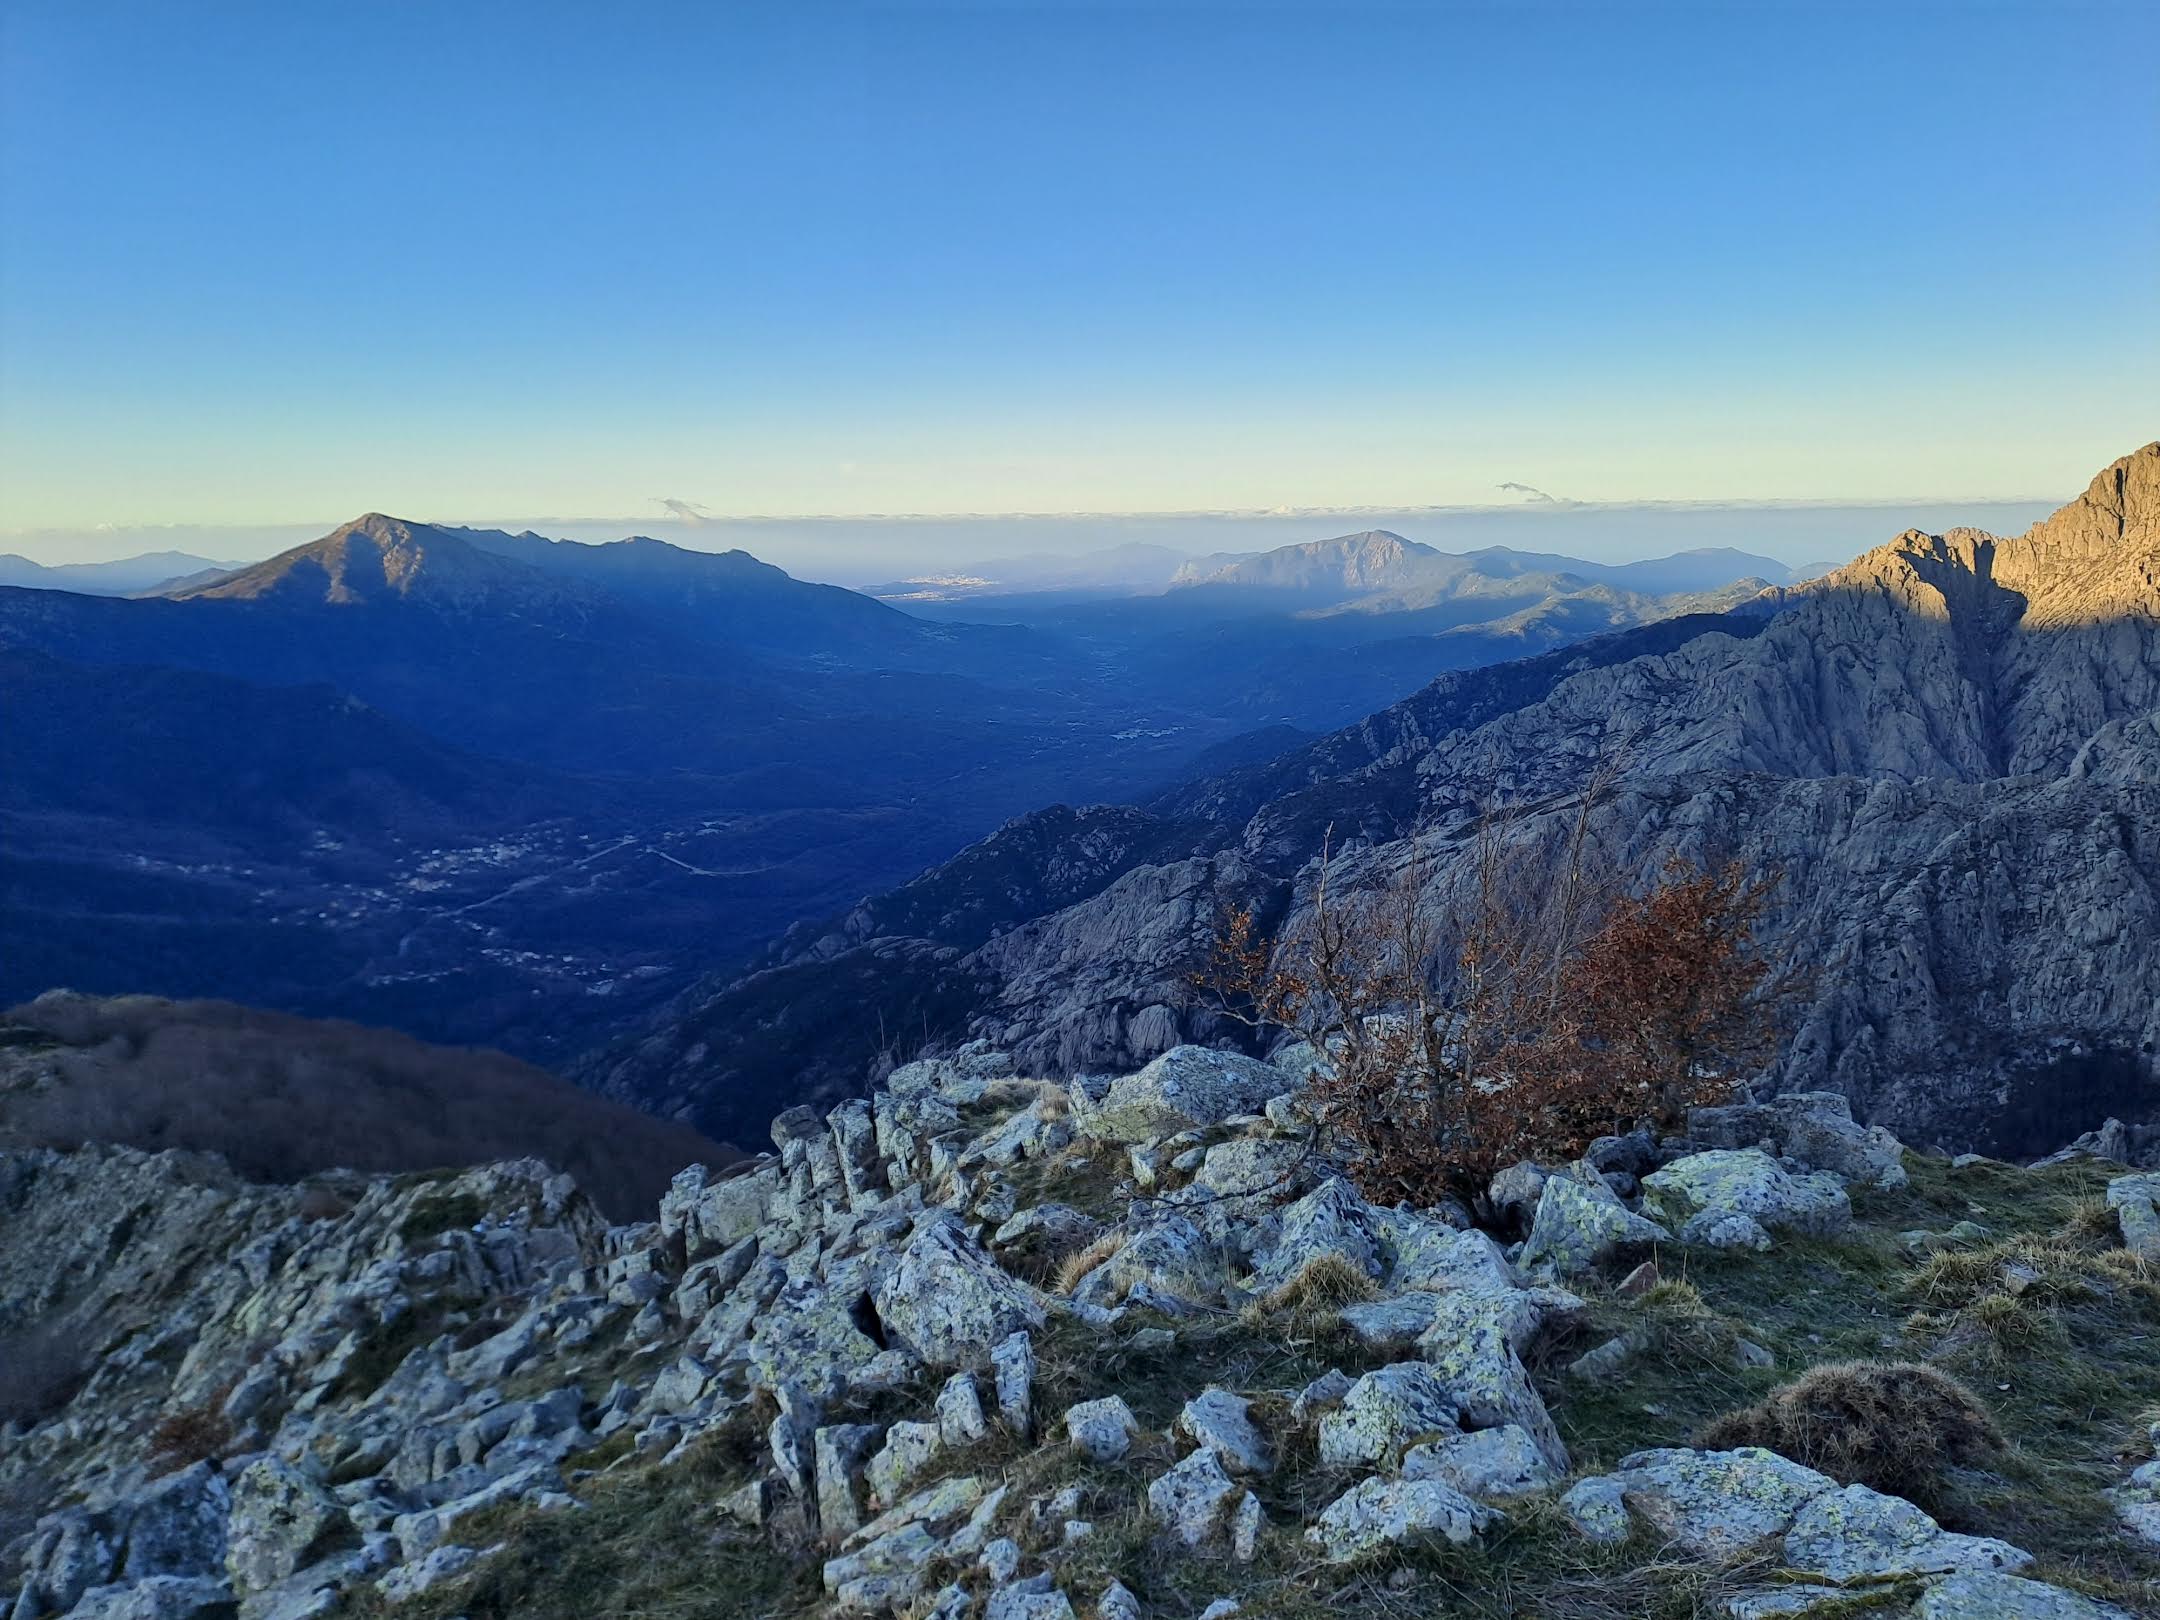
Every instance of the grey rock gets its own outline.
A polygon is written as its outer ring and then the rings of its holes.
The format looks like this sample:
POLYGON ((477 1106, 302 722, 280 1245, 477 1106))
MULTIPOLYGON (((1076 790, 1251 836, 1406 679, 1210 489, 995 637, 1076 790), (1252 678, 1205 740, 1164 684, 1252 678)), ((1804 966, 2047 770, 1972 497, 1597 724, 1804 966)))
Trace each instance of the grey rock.
POLYGON ((1591 1270, 1616 1253, 1669 1240, 1670 1234, 1654 1221, 1628 1210, 1618 1197, 1585 1165, 1582 1175, 1552 1175, 1544 1181, 1527 1245, 1517 1263, 1524 1269, 1571 1277, 1591 1270))
POLYGON ((68 1612, 69 1620, 236 1620, 240 1610, 231 1589, 222 1581, 204 1576, 156 1575, 137 1582, 105 1585, 89 1589, 68 1612))
POLYGON ((878 1317, 889 1337, 899 1340, 909 1351, 930 1365, 977 1366, 989 1359, 993 1348, 1016 1331, 1042 1327, 1047 1309, 1035 1291, 1005 1272, 969 1240, 950 1216, 928 1216, 873 1291, 878 1317))
POLYGON ((1001 1420, 1010 1432, 1024 1440, 1032 1434, 1032 1395, 1035 1364, 1031 1337, 1025 1330, 1011 1334, 994 1347, 991 1356, 997 1404, 1001 1420))
POLYGON ((226 1536, 225 1568, 234 1588, 243 1595, 273 1587, 354 1537, 344 1506, 323 1484, 275 1457, 266 1457, 246 1467, 234 1484, 226 1536))
POLYGON ((1174 1425, 1176 1432, 1216 1454, 1230 1474, 1262 1478, 1273 1471, 1274 1459, 1268 1443, 1250 1417, 1250 1402, 1230 1391, 1211 1385, 1184 1405, 1174 1425))
POLYGON ((1914 1620, 2135 1620, 2128 1610, 2043 1583, 2003 1573, 1969 1572, 1953 1575, 1928 1587, 1913 1612, 1914 1620))
POLYGON ((1414 1447, 1403 1456, 1402 1475, 1405 1479, 1437 1479, 1480 1501, 1499 1501, 1541 1493, 1558 1485, 1560 1478, 1529 1432, 1513 1424, 1440 1438, 1414 1447))
POLYGON ((1745 1447, 1723 1452, 1668 1448, 1632 1454, 1593 1491, 1582 1481, 1564 1498, 1562 1507, 1598 1525, 1609 1524, 1608 1506, 1613 1493, 1664 1538, 1694 1556, 1721 1562, 1738 1561, 1784 1535, 1810 1501, 1839 1489, 1832 1479, 1761 1448, 1745 1447))
POLYGON ((2114 1211, 2126 1248, 2147 1264, 2160 1265, 2160 1172, 2146 1172, 2113 1178, 2106 1190, 2107 1203, 2114 1211))
POLYGON ((1375 1478, 1363 1481, 1332 1502, 1306 1531, 1306 1537, 1330 1563, 1346 1563, 1370 1557, 1390 1547, 1427 1540, 1442 1540, 1459 1545, 1469 1542, 1494 1519, 1491 1512, 1438 1479, 1388 1480, 1375 1478))
POLYGON ((864 1518, 864 1472, 868 1458, 880 1442, 882 1431, 876 1424, 858 1423, 818 1427, 812 1440, 818 1520, 827 1538, 838 1539, 859 1528, 864 1518))
POLYGON ((1285 1090, 1286 1075, 1273 1066, 1241 1055, 1182 1045, 1160 1055, 1137 1072, 1114 1081, 1103 1098, 1078 1115, 1081 1128, 1096 1139, 1132 1143, 1158 1139, 1186 1129, 1205 1128, 1237 1114, 1252 1112, 1285 1090))
POLYGON ((1784 1563, 1795 1572, 1834 1584, 1913 1578, 1974 1570, 2015 1571, 2032 1562, 2031 1555, 2000 1540, 1944 1532, 1931 1517, 1907 1502, 1858 1484, 1816 1495, 1803 1506, 1783 1540, 1784 1563))
POLYGON ((1838 1177, 1823 1171, 1794 1176, 1758 1148, 1731 1150, 1711 1150, 1681 1158, 1644 1178, 1645 1195, 1684 1218, 1699 1213, 1746 1216, 1770 1231, 1787 1230, 1828 1237, 1845 1230, 1851 1219, 1850 1202, 1838 1177))
POLYGON ((1147 1496, 1151 1514, 1187 1547, 1198 1547, 1228 1532, 1228 1519, 1246 1492, 1230 1478, 1213 1452, 1201 1447, 1149 1485, 1147 1496))
POLYGON ((1319 1428, 1319 1458, 1325 1466, 1361 1464, 1393 1467, 1407 1447, 1429 1438, 1458 1432, 1458 1409, 1444 1379, 1427 1364, 1413 1361, 1393 1364, 1360 1377, 1345 1394, 1339 1406, 1322 1416, 1319 1428))
POLYGON ((1072 1448, 1095 1461, 1116 1461, 1125 1455, 1139 1432, 1139 1425, 1122 1397, 1111 1396, 1077 1404, 1067 1409, 1063 1420, 1072 1448))

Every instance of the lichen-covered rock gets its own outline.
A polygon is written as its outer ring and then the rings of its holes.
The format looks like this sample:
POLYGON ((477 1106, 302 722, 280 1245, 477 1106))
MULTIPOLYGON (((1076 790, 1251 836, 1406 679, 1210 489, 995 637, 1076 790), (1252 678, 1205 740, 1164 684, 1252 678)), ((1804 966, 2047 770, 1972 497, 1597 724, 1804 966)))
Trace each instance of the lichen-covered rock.
POLYGON ((1540 1493, 1555 1486, 1561 1479, 1528 1431, 1515 1424, 1440 1438, 1414 1447, 1404 1454, 1401 1473, 1405 1479, 1438 1479, 1481 1501, 1498 1501, 1540 1493))
POLYGON ((226 1568, 228 1519, 232 1504, 230 1487, 212 1463, 199 1463, 154 1482, 115 1509, 115 1518, 125 1523, 125 1542, 118 1573, 123 1580, 133 1581, 156 1575, 216 1575, 226 1568))
POLYGON ((1095 1461, 1106 1462, 1118 1460, 1126 1454, 1140 1431, 1137 1421, 1125 1401, 1116 1395, 1075 1404, 1066 1410, 1064 1421, 1069 1441, 1073 1449, 1095 1461))
POLYGON ((1420 1350, 1435 1371, 1468 1425, 1483 1428, 1514 1424, 1530 1434, 1549 1463, 1563 1473, 1569 1465, 1566 1449, 1522 1359, 1541 1335, 1566 1323, 1583 1308, 1577 1296, 1552 1288, 1468 1289, 1440 1295, 1434 1321, 1420 1341, 1420 1350))
POLYGON ((1010 1432, 1024 1440, 1032 1433, 1032 1396, 1035 1364, 1031 1335, 1017 1330, 993 1348, 991 1358, 996 1399, 1001 1420, 1010 1432))
POLYGON ((2160 1170, 2116 1177, 2110 1181, 2106 1190, 2106 1202, 2114 1210, 2126 1249, 2148 1264, 2160 1266, 2160 1170))
POLYGON ((321 1483, 274 1456, 261 1459, 242 1471, 233 1488, 226 1540, 225 1568, 234 1588, 243 1595, 272 1587, 354 1536, 344 1505, 321 1483))
POLYGON ((1236 1115, 1254 1112, 1286 1089, 1286 1074, 1273 1066, 1241 1055, 1188 1045, 1172 1048, 1133 1074, 1115 1080, 1101 1099, 1083 1105, 1076 1096, 1075 1113, 1084 1132, 1102 1141, 1145 1142, 1187 1130, 1207 1127, 1236 1115))
POLYGON ((1913 1612, 1913 1620, 2136 1620, 2129 1611, 2058 1587, 2011 1575, 1985 1571, 1955 1574, 1927 1588, 1913 1612))
POLYGON ((936 1423, 904 1421, 892 1424, 886 1432, 884 1443, 865 1467, 865 1478, 873 1505, 887 1508, 899 1499, 907 1485, 926 1468, 942 1449, 942 1436, 936 1423))
POLYGON ((1368 1557, 1389 1547, 1425 1540, 1444 1540, 1458 1545, 1468 1543, 1494 1519, 1492 1514, 1451 1485, 1437 1479, 1393 1480, 1374 1478, 1363 1481, 1332 1502, 1306 1531, 1306 1538, 1331 1563, 1345 1563, 1368 1557))
POLYGON ((987 1437, 989 1425, 982 1405, 975 1375, 971 1372, 963 1371, 954 1374, 941 1388, 936 1404, 936 1414, 944 1444, 948 1447, 968 1445, 987 1437))
POLYGON ((1119 1249, 1087 1272, 1072 1294, 1076 1302, 1102 1308, 1112 1307, 1141 1292, 1151 1304, 1209 1303, 1220 1299, 1228 1274, 1219 1246, 1185 1215, 1165 1210, 1147 1219, 1119 1249))
POLYGON ((1393 1467, 1407 1447, 1429 1438, 1458 1432, 1458 1409, 1446 1381, 1427 1364, 1413 1361, 1393 1364, 1362 1376, 1348 1389, 1339 1406, 1322 1417, 1319 1430, 1319 1458, 1325 1466, 1362 1464, 1393 1467))
POLYGON ((1268 1443, 1251 1419, 1249 1402, 1230 1391, 1211 1385, 1185 1404, 1175 1424, 1176 1431, 1216 1454, 1230 1473, 1249 1477, 1264 1476, 1273 1471, 1274 1459, 1268 1443))
POLYGON ((1682 1222, 1677 1234, 1681 1242, 1688 1245, 1727 1251, 1766 1252, 1774 1246, 1771 1234, 1752 1216, 1730 1209, 1705 1209, 1682 1222))
POLYGON ((1562 1515, 1578 1535, 1598 1545, 1615 1545, 1625 1542, 1631 1533, 1631 1524, 1621 1483, 1615 1476, 1594 1476, 1578 1482, 1562 1495, 1559 1505, 1562 1515))
POLYGON ((1783 1539, 1784 1560, 1789 1568, 1809 1577, 1837 1584, 1978 1570, 2016 1571, 2031 1562, 2031 1555, 2000 1540, 1944 1532, 1935 1520, 1910 1503, 1857 1484, 1820 1494, 1805 1504, 1783 1539))
POLYGON ((1227 1532, 1227 1520, 1245 1491, 1229 1477, 1215 1453, 1203 1447, 1193 1452, 1149 1486, 1147 1497, 1151 1514, 1187 1547, 1198 1547, 1227 1532))
POLYGON ((1424 1292, 1411 1292, 1345 1306, 1338 1314, 1343 1328, 1366 1347, 1395 1355, 1411 1349, 1431 1326, 1439 1310, 1437 1295, 1424 1292))
POLYGON ((1517 1263, 1525 1270, 1569 1277, 1588 1272, 1615 1253, 1669 1240, 1670 1234, 1654 1221, 1631 1211, 1587 1165, 1578 1167, 1579 1175, 1553 1175, 1543 1185, 1528 1241, 1517 1263))
POLYGON ((1838 1092, 1792 1090, 1762 1101, 1691 1109, 1688 1116, 1688 1139, 1707 1148, 1741 1149, 1768 1142, 1776 1153, 1814 1169, 1832 1172, 1851 1182, 1885 1188, 1904 1187, 1908 1178, 1903 1166, 1903 1147, 1895 1135, 1881 1126, 1863 1127, 1853 1122, 1850 1101, 1838 1092))
POLYGON ((1683 1221, 1697 1212, 1745 1215, 1770 1231, 1787 1230, 1818 1236, 1834 1236, 1851 1223, 1851 1205, 1839 1177, 1824 1171, 1793 1176, 1761 1149, 1709 1150, 1681 1158, 1644 1178, 1645 1196, 1683 1221))
POLYGON ((859 1527, 863 1520, 864 1473, 867 1460, 876 1448, 883 1432, 876 1424, 860 1423, 822 1426, 816 1430, 813 1439, 813 1460, 818 1521, 827 1537, 838 1540, 859 1527))
POLYGON ((1834 1480, 1757 1446, 1724 1451, 1666 1448, 1631 1454, 1614 1474, 1602 1477, 1600 1491, 1586 1491, 1587 1481, 1570 1490, 1566 1501, 1606 1522, 1600 1506, 1612 1492, 1665 1539, 1693 1556, 1723 1562, 1740 1560, 1784 1535, 1810 1501, 1839 1490, 1834 1480))
POLYGON ((1000 1268, 970 1240, 952 1217, 937 1214, 926 1219, 874 1287, 872 1297, 885 1333, 928 1365, 976 1366, 989 1359, 992 1349, 1016 1331, 1040 1328, 1046 1319, 1046 1309, 1038 1293, 1000 1268))

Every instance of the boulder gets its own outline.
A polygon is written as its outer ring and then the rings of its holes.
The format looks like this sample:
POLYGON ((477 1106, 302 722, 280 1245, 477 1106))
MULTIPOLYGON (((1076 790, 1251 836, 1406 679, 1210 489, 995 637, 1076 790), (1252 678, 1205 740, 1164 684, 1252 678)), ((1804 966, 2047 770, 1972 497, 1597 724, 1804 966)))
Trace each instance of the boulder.
POLYGON ((1434 1369, 1422 1362, 1406 1361, 1378 1369, 1356 1380, 1338 1406, 1320 1419, 1318 1456, 1324 1466, 1360 1465, 1393 1467, 1408 1447, 1430 1437, 1459 1433, 1458 1410, 1446 1383, 1434 1369))
POLYGON ((942 1449, 942 1437, 938 1425, 926 1422, 902 1421, 890 1425, 883 1444, 866 1465, 865 1476, 872 1502, 882 1508, 897 1502, 908 1483, 922 1472, 942 1449))
POLYGON ((2011 1575, 1991 1572, 1959 1572, 1927 1588, 1913 1612, 1913 1620, 2136 1620, 2128 1610, 2043 1583, 2011 1575))
POLYGON ((996 1398, 1001 1420, 1009 1431, 1022 1440, 1028 1439, 1032 1431, 1032 1390, 1035 1364, 1031 1337, 1025 1330, 1013 1333, 994 1347, 991 1357, 996 1398))
POLYGON ((1069 1441, 1073 1449, 1095 1461, 1110 1462, 1124 1457, 1141 1430, 1125 1400, 1111 1396, 1075 1404, 1066 1410, 1064 1421, 1069 1441))
POLYGON ((1807 1577, 1835 1584, 1903 1579, 1975 1570, 2014 1571, 2032 1562, 2031 1555, 2000 1540, 1945 1532, 1933 1519, 1909 1502, 1856 1484, 1817 1495, 1802 1507, 1782 1543, 1786 1567, 1807 1577))
POLYGON ((1544 1181, 1528 1241, 1517 1263, 1525 1270, 1567 1277, 1588 1272, 1616 1253, 1670 1240, 1669 1232, 1654 1221, 1630 1211, 1588 1165, 1578 1166, 1579 1175, 1552 1175, 1544 1181))
POLYGON ((1651 1200, 1683 1221, 1697 1212, 1745 1215, 1770 1231, 1786 1230, 1819 1236, 1833 1236, 1850 1225, 1851 1208, 1841 1180, 1826 1171, 1793 1176, 1761 1149, 1710 1150, 1681 1158, 1644 1178, 1643 1187, 1651 1200))
POLYGON ((273 1455, 254 1462, 241 1473, 232 1491, 225 1566, 233 1587, 243 1595, 273 1587, 354 1536, 346 1508, 324 1485, 273 1455))
POLYGON ((1569 1466, 1566 1449, 1522 1358, 1543 1334, 1569 1322, 1583 1308, 1579 1297, 1556 1288, 1464 1290, 1440 1295, 1434 1320, 1419 1345, 1469 1427, 1516 1425, 1530 1434, 1553 1469, 1565 1472, 1569 1466))
POLYGON ((1227 1531, 1227 1520, 1245 1492, 1229 1477, 1215 1453, 1203 1447, 1192 1453, 1150 1485, 1147 1494, 1151 1514, 1187 1547, 1198 1547, 1227 1531))
POLYGON ((1219 1300, 1228 1276, 1219 1247, 1186 1216, 1158 1208, 1117 1251, 1090 1270, 1072 1292, 1075 1302, 1107 1309, 1136 1296, 1153 1305, 1171 1310, 1219 1300))
POLYGON ((1630 1454, 1614 1474, 1578 1484, 1563 1501, 1563 1510, 1607 1528, 1614 1496, 1665 1539, 1691 1555, 1720 1562, 1737 1562, 1783 1536, 1810 1502, 1839 1488, 1830 1478, 1757 1446, 1724 1451, 1666 1448, 1630 1454))
POLYGON ((1502 1500, 1540 1493, 1558 1484, 1561 1476, 1547 1460, 1531 1433, 1516 1424, 1445 1437, 1413 1447, 1403 1456, 1402 1475, 1405 1479, 1436 1479, 1448 1484, 1480 1502, 1502 1500))
POLYGON ((70 1620, 235 1620, 240 1611, 232 1591, 223 1581, 203 1576, 158 1575, 139 1582, 99 1586, 88 1590, 68 1613, 70 1620))
POLYGON ((887 1336, 929 1365, 976 1366, 988 1360, 994 1347, 1018 1330, 1041 1328, 1047 1316, 1045 1305, 1036 1291, 1009 1275, 970 1241, 952 1216, 936 1215, 926 1219, 872 1291, 877 1314, 887 1336))
POLYGON ((865 1465, 883 1433, 875 1424, 844 1424, 819 1427, 812 1442, 816 1500, 820 1525, 828 1538, 840 1539, 862 1525, 865 1465))
POLYGON ((115 1509, 115 1518, 125 1518, 125 1548, 117 1574, 124 1580, 134 1581, 157 1575, 216 1576, 225 1572, 227 1549, 227 1522, 232 1503, 232 1491, 213 1463, 201 1462, 156 1481, 115 1509))
POLYGON ((1470 1541, 1493 1520, 1493 1515, 1454 1487, 1437 1479, 1389 1480, 1374 1478, 1363 1481, 1332 1502, 1306 1531, 1306 1538, 1331 1563, 1353 1562, 1406 1542, 1441 1540, 1460 1545, 1470 1541))
POLYGON ((1075 1109, 1081 1129, 1101 1141, 1146 1142, 1185 1130, 1205 1128, 1236 1115, 1254 1112, 1286 1089, 1286 1074, 1273 1066, 1242 1055, 1189 1045, 1173 1047, 1133 1074, 1115 1080, 1101 1099, 1075 1109))
POLYGON ((1851 1182, 1886 1188, 1904 1187, 1903 1146, 1887 1128, 1861 1126, 1852 1121, 1850 1101, 1838 1092, 1790 1092, 1759 1102, 1695 1108, 1689 1111, 1687 1137, 1706 1149, 1744 1149, 1768 1143, 1776 1153, 1815 1170, 1831 1172, 1851 1182))
POLYGON ((1265 1476, 1273 1471, 1274 1460, 1266 1440, 1251 1420, 1249 1402, 1230 1391, 1211 1385, 1185 1404, 1175 1424, 1176 1431, 1205 1448, 1214 1452, 1231 1474, 1249 1477, 1265 1476))
POLYGON ((2147 1264, 2160 1266, 2160 1170, 2117 1177, 2110 1181, 2106 1190, 2106 1202, 2114 1211, 2126 1248, 2147 1264))

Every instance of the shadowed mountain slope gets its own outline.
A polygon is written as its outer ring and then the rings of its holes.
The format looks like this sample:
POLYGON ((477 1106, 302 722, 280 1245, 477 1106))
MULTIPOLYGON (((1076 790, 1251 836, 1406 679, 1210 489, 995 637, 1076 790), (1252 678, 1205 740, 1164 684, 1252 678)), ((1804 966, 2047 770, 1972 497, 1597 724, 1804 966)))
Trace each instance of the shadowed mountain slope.
MULTIPOLYGON (((1045 1073, 1129 1067, 1182 1038, 1230 1039, 1187 986, 1223 910, 1237 901, 1294 924, 1321 838, 1332 828, 1348 884, 1383 884, 1417 853, 1431 874, 1427 902, 1443 921, 1464 892, 1467 836, 1489 806, 1505 806, 1507 841, 1527 859, 1551 858, 1600 762, 1618 760, 1621 774, 1589 818, 1598 860, 1629 877, 1655 873, 1669 857, 1732 858, 1785 873, 1771 935, 1814 970, 1817 990, 1778 1071, 1783 1082, 1832 1085, 1906 1132, 2000 1145, 2018 1128, 2058 1141, 2105 1115, 2160 1112, 2160 444, 2115 462, 2079 498, 2019 538, 1907 533, 1819 580, 1777 593, 1757 613, 1679 621, 1444 681, 1354 727, 1277 760, 1169 793, 1134 820, 1083 814, 1059 837, 1060 856, 1096 843, 1097 891, 1054 911, 1015 891, 991 938, 976 944, 986 904, 959 861, 821 930, 799 929, 766 972, 802 973, 866 950, 938 965, 945 992, 980 995, 963 1028, 996 1040, 1045 1073), (948 935, 889 935, 927 915, 948 935)), ((683 1042, 660 1030, 588 1067, 615 1094, 731 1123, 769 1113, 755 1062, 717 1073, 690 1044, 728 1026, 732 986, 715 984, 671 1011, 683 1042)), ((807 1071, 828 1090, 862 1082, 852 1049, 807 1071)), ((1037 836, 1015 824, 963 860, 996 871, 998 843, 1037 836)))

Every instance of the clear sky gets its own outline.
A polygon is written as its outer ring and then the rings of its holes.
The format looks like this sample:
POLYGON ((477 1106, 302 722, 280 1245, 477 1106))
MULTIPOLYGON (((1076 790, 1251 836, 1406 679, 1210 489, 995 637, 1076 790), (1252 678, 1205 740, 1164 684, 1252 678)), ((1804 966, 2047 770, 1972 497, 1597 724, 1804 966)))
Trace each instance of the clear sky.
POLYGON ((895 5, 0 1, 0 530, 332 522, 370 508, 458 522, 657 515, 664 497, 731 514, 1128 511, 1478 502, 1511 480, 1582 500, 2065 496, 2160 424, 2160 6, 2092 4, 1117 5, 895 5))

